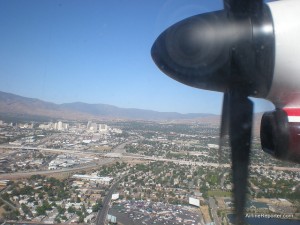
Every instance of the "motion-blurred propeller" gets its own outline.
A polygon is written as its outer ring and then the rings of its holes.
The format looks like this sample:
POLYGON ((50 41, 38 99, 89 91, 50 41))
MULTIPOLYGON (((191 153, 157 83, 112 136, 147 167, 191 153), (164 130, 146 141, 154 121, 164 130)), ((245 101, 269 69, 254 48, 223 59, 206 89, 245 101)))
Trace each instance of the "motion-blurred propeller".
POLYGON ((273 73, 274 57, 269 57, 274 55, 274 40, 272 18, 269 8, 260 0, 224 0, 224 10, 212 12, 194 16, 181 21, 164 31, 157 39, 152 48, 151 54, 156 64, 162 71, 175 80, 193 87, 210 90, 224 92, 220 138, 220 152, 224 141, 224 136, 229 133, 232 157, 233 189, 236 219, 236 225, 244 224, 244 211, 246 199, 247 183, 253 114, 253 103, 248 98, 249 96, 260 97, 265 97, 270 87, 273 73), (267 27, 272 29, 264 29, 267 27))

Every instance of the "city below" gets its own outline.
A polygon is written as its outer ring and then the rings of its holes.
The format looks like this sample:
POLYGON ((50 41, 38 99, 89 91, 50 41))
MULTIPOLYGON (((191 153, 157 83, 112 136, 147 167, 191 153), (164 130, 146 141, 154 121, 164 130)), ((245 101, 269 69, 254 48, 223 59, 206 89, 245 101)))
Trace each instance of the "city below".
MULTIPOLYGON (((125 120, 101 120, 81 121, 77 120, 27 121, 15 121, 2 119, 0 123, 0 224, 116 224, 131 225, 148 224, 227 225, 232 224, 233 214, 230 150, 228 142, 220 153, 219 151, 219 126, 209 122, 160 122, 125 120)), ((248 190, 248 200, 246 208, 246 217, 249 224, 259 224, 259 219, 264 224, 273 224, 278 220, 283 224, 299 224, 300 216, 300 166, 271 158, 261 150, 259 137, 254 135, 252 145, 251 161, 248 190)))

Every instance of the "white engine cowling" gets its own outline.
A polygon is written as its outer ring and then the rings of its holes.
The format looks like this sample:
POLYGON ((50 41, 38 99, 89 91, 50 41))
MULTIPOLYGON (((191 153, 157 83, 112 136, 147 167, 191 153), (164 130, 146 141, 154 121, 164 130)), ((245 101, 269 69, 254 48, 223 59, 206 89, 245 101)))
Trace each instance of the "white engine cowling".
MULTIPOLYGON (((269 8, 272 16, 275 42, 275 57, 273 77, 270 90, 267 98, 271 101, 278 107, 282 108, 288 106, 300 106, 300 61, 299 63, 300 55, 300 46, 299 42, 300 38, 300 0, 283 0, 268 3, 269 8)), ((265 29, 269 29, 267 26, 265 29)))

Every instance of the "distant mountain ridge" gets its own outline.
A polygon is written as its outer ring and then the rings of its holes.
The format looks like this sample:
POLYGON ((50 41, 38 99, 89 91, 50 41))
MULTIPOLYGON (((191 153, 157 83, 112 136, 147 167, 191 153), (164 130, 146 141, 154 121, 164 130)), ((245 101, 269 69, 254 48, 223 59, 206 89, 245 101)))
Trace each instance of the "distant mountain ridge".
POLYGON ((140 120, 191 120, 208 117, 220 117, 213 114, 195 113, 184 114, 173 112, 159 112, 151 110, 147 110, 131 108, 122 108, 105 104, 91 104, 79 102, 59 104, 48 102, 33 98, 28 98, 13 94, 0 91, 0 116, 8 116, 22 118, 35 118, 33 117, 49 119, 67 119, 71 120, 75 119, 79 120, 98 119, 117 119, 140 120))

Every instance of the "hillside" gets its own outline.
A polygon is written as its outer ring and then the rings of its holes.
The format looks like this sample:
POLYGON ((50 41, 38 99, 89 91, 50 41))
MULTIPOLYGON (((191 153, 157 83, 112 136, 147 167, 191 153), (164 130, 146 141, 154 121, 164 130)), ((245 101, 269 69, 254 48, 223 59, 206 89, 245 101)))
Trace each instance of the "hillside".
POLYGON ((140 120, 191 120, 205 118, 210 118, 219 117, 212 114, 192 113, 188 114, 184 114, 173 112, 160 112, 148 110, 129 108, 122 108, 105 104, 91 104, 79 102, 59 104, 44 101, 37 99, 24 97, 13 94, 2 92, 0 92, 0 115, 3 117, 7 116, 21 118, 30 118, 61 119, 69 119, 71 120, 76 119, 80 120, 95 119, 117 119, 140 120))

